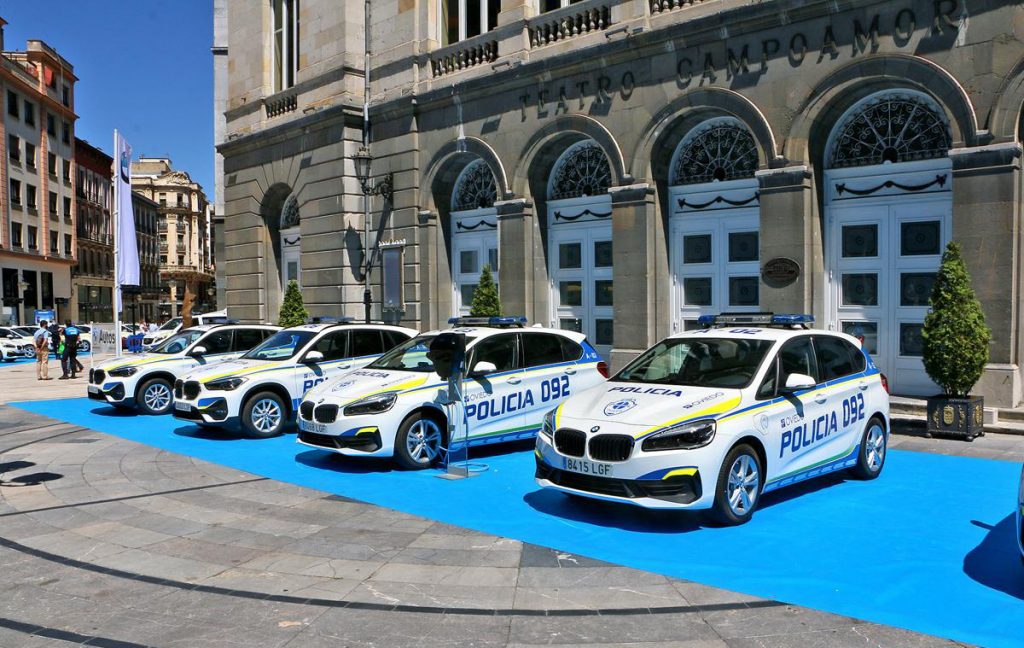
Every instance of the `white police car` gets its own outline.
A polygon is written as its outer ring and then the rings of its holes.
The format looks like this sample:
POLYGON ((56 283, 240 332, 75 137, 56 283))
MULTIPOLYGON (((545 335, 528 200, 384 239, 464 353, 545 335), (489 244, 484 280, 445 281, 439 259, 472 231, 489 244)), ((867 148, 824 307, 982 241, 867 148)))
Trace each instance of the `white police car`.
POLYGON ((34 346, 23 343, 18 338, 13 339, 0 339, 0 361, 8 362, 20 358, 34 357, 35 353, 34 346))
MULTIPOLYGON (((427 354, 431 341, 443 331, 430 331, 399 346, 362 369, 323 384, 308 393, 300 406, 298 443, 350 456, 392 456, 405 468, 425 468, 437 460, 446 444, 447 422, 445 411, 447 381, 440 378, 427 354)), ((539 428, 544 413, 571 395, 602 383, 607 376, 607 367, 582 334, 563 330, 521 327, 525 318, 453 318, 457 328, 448 330, 466 335, 467 378, 462 382, 469 446, 532 438, 539 428)))
POLYGON ((87 390, 87 397, 122 408, 136 408, 147 414, 164 414, 171 410, 173 399, 173 385, 178 377, 196 368, 215 364, 238 357, 278 331, 279 327, 268 325, 207 325, 181 330, 147 353, 139 356, 124 356, 102 362, 90 369, 87 390))
POLYGON ((847 468, 863 480, 878 477, 884 465, 889 429, 888 383, 853 336, 806 328, 812 316, 766 314, 701 318, 707 328, 673 335, 651 348, 600 387, 574 397, 547 414, 536 445, 536 480, 540 486, 589 497, 630 503, 650 508, 711 509, 712 516, 723 525, 747 522, 758 505, 761 493, 847 468))
POLYGON ((305 324, 282 330, 240 358, 215 367, 200 369, 184 376, 175 383, 174 417, 194 422, 203 427, 221 427, 239 424, 244 432, 253 438, 265 438, 280 434, 291 418, 303 394, 323 381, 367 364, 389 349, 404 342, 417 333, 412 329, 382 325, 361 325, 345 323, 305 324))

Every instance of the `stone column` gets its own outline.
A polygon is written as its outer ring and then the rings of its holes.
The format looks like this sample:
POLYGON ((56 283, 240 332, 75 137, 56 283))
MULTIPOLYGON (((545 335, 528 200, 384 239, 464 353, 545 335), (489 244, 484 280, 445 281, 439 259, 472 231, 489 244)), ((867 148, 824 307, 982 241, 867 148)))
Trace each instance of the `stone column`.
POLYGON ((1020 299, 1022 230, 1020 226, 1021 180, 1021 144, 1012 142, 1003 144, 950 150, 949 155, 953 165, 953 239, 961 244, 965 261, 975 290, 992 333, 989 364, 974 392, 984 395, 988 406, 1012 407, 1020 403, 1022 392, 1020 368, 1021 340, 1018 328, 1022 313, 1020 299))
POLYGON ((546 258, 532 203, 522 198, 494 202, 494 206, 497 212, 499 253, 498 270, 499 290, 503 314, 513 316, 524 315, 531 324, 538 323, 547 326, 550 322, 548 302, 546 258))
POLYGON ((814 188, 811 174, 807 166, 794 166, 756 172, 760 194, 760 260, 762 271, 760 302, 763 311, 781 313, 814 313, 819 327, 827 327, 824 305, 825 290, 820 219, 814 209, 814 188), (794 278, 778 278, 766 277, 764 271, 767 263, 779 259, 790 259, 799 265, 799 274, 794 278))
POLYGON ((609 188, 612 201, 613 271, 614 283, 614 344, 610 361, 613 370, 617 370, 669 333, 671 318, 669 310, 670 283, 665 231, 656 203, 654 187, 646 183, 609 188))
MULTIPOLYGON (((414 252, 421 281, 419 286, 418 305, 418 314, 409 313, 408 296, 406 318, 418 322, 421 330, 428 330, 445 327, 452 310, 451 272, 449 264, 443 263, 447 256, 443 254, 444 238, 437 213, 427 210, 420 210, 417 214, 417 245, 414 252)), ((408 266, 413 260, 412 255, 404 261, 408 266)))

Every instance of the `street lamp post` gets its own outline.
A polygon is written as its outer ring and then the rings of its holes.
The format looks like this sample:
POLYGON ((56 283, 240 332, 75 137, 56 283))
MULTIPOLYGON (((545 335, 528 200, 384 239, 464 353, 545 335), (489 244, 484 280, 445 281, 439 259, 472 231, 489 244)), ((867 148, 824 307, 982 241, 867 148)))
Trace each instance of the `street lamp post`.
POLYGON ((356 174, 364 197, 364 253, 363 272, 364 292, 363 297, 365 322, 370 324, 372 299, 370 284, 370 274, 375 254, 371 254, 370 245, 371 230, 370 225, 370 195, 381 195, 389 204, 393 196, 393 175, 390 171, 382 177, 378 183, 371 178, 372 156, 367 146, 361 146, 353 156, 356 174))

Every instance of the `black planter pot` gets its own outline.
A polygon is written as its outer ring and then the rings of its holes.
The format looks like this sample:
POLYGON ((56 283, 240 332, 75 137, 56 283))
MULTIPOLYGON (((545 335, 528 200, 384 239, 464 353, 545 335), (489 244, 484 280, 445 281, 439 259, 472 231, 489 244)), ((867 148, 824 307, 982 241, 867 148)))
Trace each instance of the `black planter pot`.
POLYGON ((975 437, 984 436, 983 421, 983 397, 979 396, 957 397, 950 397, 943 395, 927 398, 927 436, 945 436, 959 438, 972 442, 975 437))

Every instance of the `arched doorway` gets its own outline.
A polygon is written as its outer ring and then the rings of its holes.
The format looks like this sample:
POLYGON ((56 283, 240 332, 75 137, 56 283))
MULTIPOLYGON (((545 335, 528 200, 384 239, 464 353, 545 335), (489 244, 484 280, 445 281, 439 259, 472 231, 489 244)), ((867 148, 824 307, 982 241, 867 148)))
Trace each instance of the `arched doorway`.
POLYGON ((607 191, 611 183, 611 168, 604 150, 591 138, 570 145, 555 162, 548 181, 547 194, 548 253, 552 316, 555 326, 584 333, 606 360, 609 356, 613 343, 613 299, 611 199, 607 191))
POLYGON ((689 131, 677 146, 669 168, 669 252, 673 277, 672 306, 674 331, 696 328, 698 316, 723 312, 758 311, 760 303, 759 270, 759 190, 754 174, 759 164, 758 148, 749 130, 740 120, 730 117, 719 117, 704 121, 689 131))
POLYGON ((301 251, 300 216, 297 197, 293 192, 286 199, 282 207, 280 218, 280 248, 279 253, 282 290, 286 289, 289 282, 295 280, 301 289, 301 251))
POLYGON ((468 315, 476 288, 484 265, 489 265, 495 282, 497 282, 498 262, 498 224, 494 203, 497 198, 496 181, 490 168, 481 158, 468 163, 458 177, 454 185, 451 200, 451 270, 453 293, 453 316, 468 315))
POLYGON ((952 171, 948 152, 951 142, 949 124, 937 103, 925 94, 907 90, 872 94, 848 109, 832 131, 825 153, 825 243, 828 327, 860 337, 881 371, 887 375, 893 393, 912 395, 931 395, 939 388, 926 375, 922 361, 922 327, 941 254, 952 233, 952 171))

